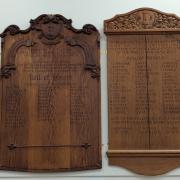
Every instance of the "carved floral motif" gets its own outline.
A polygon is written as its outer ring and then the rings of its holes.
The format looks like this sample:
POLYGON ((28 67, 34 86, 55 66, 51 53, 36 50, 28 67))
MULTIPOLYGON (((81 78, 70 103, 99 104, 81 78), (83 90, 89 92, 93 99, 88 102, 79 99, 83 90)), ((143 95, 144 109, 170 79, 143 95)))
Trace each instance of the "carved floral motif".
POLYGON ((118 15, 111 19, 105 21, 105 32, 113 31, 126 31, 131 30, 135 31, 140 30, 159 30, 163 29, 167 30, 180 29, 180 19, 174 15, 172 14, 167 14, 151 9, 147 9, 149 8, 145 9, 138 9, 129 13, 121 15, 118 15))

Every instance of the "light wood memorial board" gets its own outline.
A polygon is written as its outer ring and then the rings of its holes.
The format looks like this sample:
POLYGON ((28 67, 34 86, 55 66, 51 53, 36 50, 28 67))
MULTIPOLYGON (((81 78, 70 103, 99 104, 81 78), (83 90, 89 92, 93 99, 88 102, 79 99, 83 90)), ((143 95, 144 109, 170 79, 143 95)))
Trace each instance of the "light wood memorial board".
POLYGON ((104 21, 104 31, 107 36, 108 70, 109 126, 109 145, 108 156, 110 165, 114 165, 121 166, 140 174, 149 175, 153 175, 162 174, 180 166, 180 19, 173 14, 168 14, 149 8, 141 8, 125 14, 117 15, 111 19, 104 21))
POLYGON ((46 15, 44 14, 31 21, 30 27, 25 30, 20 30, 18 26, 14 25, 9 26, 1 35, 2 41, 2 62, 0 86, 1 113, 0 124, 0 169, 26 171, 69 171, 101 168, 100 117, 100 92, 99 69, 99 34, 96 28, 92 25, 88 24, 79 30, 72 27, 72 21, 60 15, 46 15))

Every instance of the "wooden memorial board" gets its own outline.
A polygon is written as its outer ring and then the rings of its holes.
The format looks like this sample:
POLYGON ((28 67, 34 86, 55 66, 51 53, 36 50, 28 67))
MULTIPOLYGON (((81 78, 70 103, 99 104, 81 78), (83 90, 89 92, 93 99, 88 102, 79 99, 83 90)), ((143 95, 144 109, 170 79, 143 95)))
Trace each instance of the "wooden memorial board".
POLYGON ((60 15, 42 15, 34 20, 30 20, 30 27, 25 30, 21 30, 15 25, 11 25, 1 34, 2 42, 2 62, 0 88, 1 92, 0 99, 1 103, 0 136, 0 169, 10 170, 35 171, 69 171, 101 168, 100 117, 100 106, 99 55, 99 34, 97 30, 93 25, 87 24, 80 31, 72 27, 72 21, 60 15))
POLYGON ((168 14, 149 8, 141 8, 125 14, 117 15, 111 19, 104 21, 104 30, 107 37, 108 61, 109 121, 109 145, 108 156, 110 165, 114 165, 121 166, 140 174, 149 175, 154 175, 161 174, 180 166, 180 19, 176 16, 172 14, 168 14))

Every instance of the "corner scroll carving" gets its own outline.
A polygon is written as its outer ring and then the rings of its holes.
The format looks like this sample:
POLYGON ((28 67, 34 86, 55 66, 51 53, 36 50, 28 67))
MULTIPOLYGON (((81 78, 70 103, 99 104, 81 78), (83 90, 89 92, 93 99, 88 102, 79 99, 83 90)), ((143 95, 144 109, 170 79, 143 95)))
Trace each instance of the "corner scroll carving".
POLYGON ((99 78, 100 76, 100 67, 96 65, 95 60, 93 56, 93 53, 90 51, 92 51, 88 44, 82 40, 76 37, 72 37, 74 38, 66 38, 65 41, 68 45, 73 46, 77 46, 83 49, 83 51, 85 55, 85 64, 84 69, 90 71, 91 73, 91 77, 94 78, 99 78))
POLYGON ((1 68, 0 77, 3 78, 9 78, 12 74, 12 72, 16 70, 15 63, 15 57, 17 52, 20 48, 24 46, 26 47, 30 47, 34 45, 35 43, 33 41, 29 40, 21 40, 19 41, 14 43, 11 47, 8 53, 8 60, 7 64, 2 66, 1 68))
POLYGON ((100 76, 100 66, 94 65, 96 66, 87 65, 83 68, 85 68, 85 70, 89 70, 91 73, 91 77, 94 78, 98 78, 99 80, 100 76))
POLYGON ((3 66, 2 65, 0 76, 2 78, 9 78, 11 75, 13 70, 14 72, 16 69, 15 65, 13 64, 7 64, 3 66))
POLYGON ((116 15, 114 18, 107 20, 104 21, 105 33, 121 32, 134 31, 175 31, 180 30, 180 18, 173 14, 169 14, 158 11, 151 8, 140 8, 125 14, 116 15))
POLYGON ((15 35, 19 33, 23 33, 21 34, 26 33, 27 33, 32 29, 30 28, 29 28, 25 30, 20 30, 20 28, 16 25, 11 25, 9 26, 4 30, 2 34, 0 34, 0 37, 3 38, 8 35, 8 33, 11 35, 15 35))

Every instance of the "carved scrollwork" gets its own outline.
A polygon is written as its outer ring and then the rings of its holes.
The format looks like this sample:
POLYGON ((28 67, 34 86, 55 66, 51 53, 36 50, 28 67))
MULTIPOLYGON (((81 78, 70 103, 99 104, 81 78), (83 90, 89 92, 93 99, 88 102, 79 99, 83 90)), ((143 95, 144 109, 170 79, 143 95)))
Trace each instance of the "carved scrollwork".
POLYGON ((91 77, 94 78, 99 78, 100 76, 100 66, 94 65, 96 66, 86 65, 85 64, 85 68, 84 66, 85 70, 89 70, 91 73, 91 77))
POLYGON ((33 20, 30 20, 30 26, 29 28, 25 30, 21 30, 17 25, 11 25, 6 28, 0 35, 0 37, 4 38, 8 33, 11 35, 13 35, 21 33, 27 33, 32 30, 42 31, 40 32, 42 32, 40 36, 39 37, 42 41, 43 43, 48 44, 55 44, 59 42, 63 37, 63 28, 66 28, 76 33, 92 34, 94 32, 98 32, 98 30, 93 25, 89 24, 84 25, 82 29, 77 29, 72 26, 72 21, 71 19, 67 19, 63 16, 58 14, 53 15, 43 14, 33 20))
POLYGON ((31 28, 36 30, 41 31, 41 33, 39 37, 41 41, 45 44, 46 44, 50 45, 59 43, 64 37, 64 28, 71 30, 76 33, 81 33, 90 34, 94 31, 97 31, 95 27, 93 25, 89 24, 84 25, 82 30, 78 30, 72 27, 72 21, 71 19, 67 19, 61 15, 42 15, 40 16, 34 20, 32 20, 30 21, 31 25, 31 28))
POLYGON ((106 33, 110 32, 114 32, 133 31, 155 31, 159 30, 163 31, 180 30, 180 19, 176 16, 173 14, 169 14, 163 13, 159 11, 149 8, 141 8, 125 14, 115 16, 114 18, 110 19, 105 21, 105 31, 106 33))
POLYGON ((0 77, 3 78, 9 78, 11 75, 13 70, 14 72, 16 69, 15 65, 13 64, 7 64, 1 67, 0 77))
POLYGON ((95 28, 96 27, 90 24, 85 24, 87 25, 84 25, 82 30, 79 31, 81 32, 85 32, 83 33, 90 34, 94 32, 94 31, 97 32, 97 29, 95 28))
POLYGON ((34 45, 35 43, 33 41, 29 40, 21 40, 19 41, 14 43, 11 47, 8 53, 8 60, 7 64, 2 66, 1 68, 0 77, 3 78, 9 78, 12 74, 12 72, 16 70, 15 63, 15 58, 16 54, 19 49, 20 48, 24 46, 26 47, 30 47, 34 45))
POLYGON ((9 50, 8 55, 8 64, 15 64, 15 58, 16 54, 19 49, 20 48, 24 46, 26 47, 30 47, 34 45, 36 43, 30 40, 21 40, 19 41, 14 43, 9 50))
POLYGON ((9 33, 11 35, 15 35, 19 33, 28 33, 30 30, 30 28, 29 28, 25 30, 20 30, 20 28, 16 25, 11 25, 9 26, 4 30, 2 34, 0 34, 0 37, 3 38, 9 33))
POLYGON ((91 73, 91 77, 94 78, 99 78, 100 74, 100 67, 96 65, 94 57, 91 49, 87 43, 80 39, 76 37, 72 37, 74 38, 66 38, 65 41, 68 45, 73 46, 77 46, 83 49, 83 51, 85 55, 85 64, 84 68, 85 70, 89 70, 91 73))
POLYGON ((72 21, 71 19, 67 19, 63 16, 58 14, 52 15, 51 15, 44 14, 40 16, 34 20, 32 20, 30 21, 32 29, 38 29, 38 26, 41 24, 47 24, 51 23, 64 25, 64 27, 70 30, 71 30, 76 33, 81 33, 90 34, 94 32, 94 31, 97 32, 97 31, 96 27, 91 24, 88 24, 84 25, 82 29, 77 29, 72 26, 72 21))
POLYGON ((52 15, 42 15, 40 16, 34 20, 32 20, 30 21, 32 29, 36 30, 41 32, 39 36, 39 40, 40 39, 42 43, 49 45, 53 45, 58 43, 64 38, 63 34, 64 24, 68 24, 71 23, 71 20, 68 20, 63 17, 64 16, 52 15))

